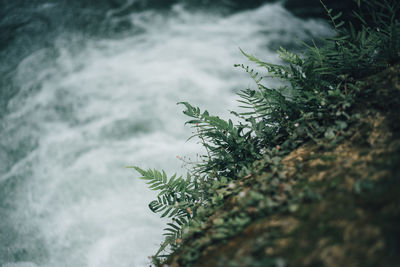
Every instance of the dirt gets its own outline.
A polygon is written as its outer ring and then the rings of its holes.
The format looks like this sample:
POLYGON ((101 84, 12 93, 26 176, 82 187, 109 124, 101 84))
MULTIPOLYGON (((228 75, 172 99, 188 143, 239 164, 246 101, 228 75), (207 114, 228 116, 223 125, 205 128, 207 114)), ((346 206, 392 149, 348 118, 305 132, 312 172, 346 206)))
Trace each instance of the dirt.
MULTIPOLYGON (((196 248, 199 255, 193 266, 321 266, 333 267, 354 266, 400 266, 400 206, 400 117, 399 113, 400 87, 400 65, 364 80, 363 90, 374 92, 369 103, 361 102, 355 110, 363 116, 342 135, 336 135, 342 140, 332 144, 332 140, 305 144, 284 157, 282 161, 282 174, 296 193, 296 188, 309 188, 317 196, 313 200, 301 202, 290 211, 281 212, 255 217, 240 231, 233 236, 214 240, 212 236, 215 232, 211 224, 197 241, 195 237, 183 246, 196 248)), ((181 249, 169 259, 169 266, 181 266, 180 261, 185 249, 181 249)), ((213 220, 227 214, 223 207, 212 216, 213 220)), ((260 177, 268 177, 268 172, 247 179, 254 181, 253 186, 260 177)), ((228 198, 227 205, 232 209, 236 205, 234 198, 228 198)), ((249 193, 252 188, 245 186, 252 183, 245 182, 243 192, 249 193)), ((251 208, 257 209, 251 205, 247 210, 251 217, 251 208)))

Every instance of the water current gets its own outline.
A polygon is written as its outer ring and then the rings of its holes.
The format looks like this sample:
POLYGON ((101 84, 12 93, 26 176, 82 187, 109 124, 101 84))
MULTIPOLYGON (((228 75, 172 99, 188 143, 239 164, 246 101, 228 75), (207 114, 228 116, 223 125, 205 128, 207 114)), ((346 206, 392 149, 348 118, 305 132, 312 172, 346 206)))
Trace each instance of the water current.
POLYGON ((160 9, 145 5, 135 9, 134 1, 114 1, 106 5, 93 1, 17 1, 1 1, 0 23, 0 266, 7 267, 109 267, 149 266, 148 256, 155 252, 162 239, 162 230, 165 222, 149 211, 147 204, 156 195, 147 189, 136 173, 124 166, 135 164, 145 168, 165 169, 168 174, 185 172, 176 156, 193 156, 201 151, 199 143, 185 141, 191 134, 191 130, 184 126, 185 119, 178 101, 188 101, 225 118, 236 105, 235 91, 251 86, 251 79, 233 64, 247 62, 240 52, 239 47, 268 61, 279 62, 275 52, 280 45, 293 48, 296 42, 326 34, 328 28, 321 21, 296 19, 278 3, 228 12, 213 8, 188 7, 179 2, 160 9))

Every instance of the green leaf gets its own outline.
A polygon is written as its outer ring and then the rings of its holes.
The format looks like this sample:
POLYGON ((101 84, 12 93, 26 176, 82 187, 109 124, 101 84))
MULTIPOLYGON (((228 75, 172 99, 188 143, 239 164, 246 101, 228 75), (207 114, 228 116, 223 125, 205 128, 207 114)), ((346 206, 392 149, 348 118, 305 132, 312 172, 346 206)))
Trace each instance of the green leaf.
POLYGON ((168 214, 172 209, 172 207, 170 207, 161 215, 161 219, 162 218, 168 215, 168 214))
POLYGON ((163 183, 166 184, 167 182, 167 176, 164 170, 162 170, 163 183))

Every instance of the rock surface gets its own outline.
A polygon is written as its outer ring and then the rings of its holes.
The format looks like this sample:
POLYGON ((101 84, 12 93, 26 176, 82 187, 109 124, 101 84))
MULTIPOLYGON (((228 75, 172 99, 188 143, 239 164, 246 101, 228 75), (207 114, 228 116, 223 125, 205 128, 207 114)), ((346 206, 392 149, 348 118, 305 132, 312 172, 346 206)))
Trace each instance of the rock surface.
MULTIPOLYGON (((400 266, 400 230, 398 226, 400 219, 400 124, 398 112, 400 101, 400 64, 378 74, 365 79, 362 89, 369 101, 359 103, 356 109, 361 115, 359 120, 348 128, 342 140, 333 145, 325 142, 317 143, 308 143, 293 151, 282 160, 282 180, 277 182, 277 193, 273 200, 283 203, 288 203, 299 194, 309 194, 308 198, 286 209, 267 214, 257 213, 257 202, 246 202, 246 214, 250 219, 235 224, 246 226, 237 229, 233 236, 222 231, 230 231, 223 227, 231 218, 232 210, 239 209, 239 199, 251 194, 253 188, 262 185, 262 181, 269 178, 269 172, 262 172, 253 177, 243 177, 243 193, 226 199, 223 206, 211 215, 203 233, 197 235, 186 241, 167 261, 169 266, 188 266, 187 261, 192 261, 190 266, 327 266, 332 267, 355 266, 400 266)), ((252 200, 264 197, 258 196, 252 200)))

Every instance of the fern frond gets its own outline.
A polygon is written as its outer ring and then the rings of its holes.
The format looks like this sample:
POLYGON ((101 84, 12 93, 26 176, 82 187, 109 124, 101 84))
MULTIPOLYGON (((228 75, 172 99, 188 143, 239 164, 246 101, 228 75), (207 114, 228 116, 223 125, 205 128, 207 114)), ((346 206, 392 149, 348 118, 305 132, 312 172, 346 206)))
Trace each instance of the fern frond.
POLYGON ((342 15, 342 12, 340 12, 335 15, 333 14, 333 10, 328 8, 323 1, 324 0, 320 0, 320 2, 327 13, 327 14, 331 21, 334 28, 337 33, 340 33, 341 29, 341 27, 346 23, 343 21, 338 19, 340 19, 342 15))

